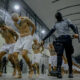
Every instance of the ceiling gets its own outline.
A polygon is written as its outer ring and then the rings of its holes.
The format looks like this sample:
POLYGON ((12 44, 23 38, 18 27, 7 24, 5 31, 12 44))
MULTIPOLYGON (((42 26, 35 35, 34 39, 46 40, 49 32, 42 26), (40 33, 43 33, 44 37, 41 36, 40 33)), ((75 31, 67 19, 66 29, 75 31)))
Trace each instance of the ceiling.
MULTIPOLYGON (((80 0, 25 0, 25 1, 30 7, 37 15, 48 27, 50 30, 51 28, 54 24, 56 21, 55 16, 54 18, 56 11, 60 10, 62 13, 64 17, 64 18, 68 18, 72 20, 73 23, 78 25, 79 29, 80 27, 80 0)), ((80 44, 79 45, 78 40, 73 40, 73 44, 74 46, 75 52, 74 56, 80 55, 79 52, 80 54, 80 48, 79 50, 80 44)), ((79 30, 80 32, 80 29, 79 30)))
POLYGON ((60 10, 62 13, 64 17, 64 18, 68 18, 72 20, 73 23, 78 25, 79 27, 80 25, 80 0, 24 0, 30 7, 38 16, 48 27, 49 29, 53 26, 56 21, 54 16, 56 12, 56 11, 60 10))

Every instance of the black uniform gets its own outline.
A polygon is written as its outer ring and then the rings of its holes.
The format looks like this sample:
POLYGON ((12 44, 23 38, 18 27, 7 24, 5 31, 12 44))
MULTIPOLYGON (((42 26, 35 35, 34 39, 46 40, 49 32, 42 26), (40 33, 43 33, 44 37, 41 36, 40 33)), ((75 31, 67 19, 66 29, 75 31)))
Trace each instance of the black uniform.
POLYGON ((56 31, 57 33, 56 37, 57 35, 56 42, 56 48, 55 49, 57 53, 57 71, 61 73, 61 71, 62 59, 64 48, 65 50, 67 59, 69 67, 69 74, 72 74, 72 55, 74 51, 74 49, 72 45, 72 40, 70 34, 70 29, 68 28, 71 28, 75 34, 76 33, 77 33, 76 27, 70 22, 71 21, 66 19, 64 20, 63 20, 59 22, 57 22, 53 28, 52 28, 48 34, 43 40, 43 41, 47 39, 52 33, 56 31))

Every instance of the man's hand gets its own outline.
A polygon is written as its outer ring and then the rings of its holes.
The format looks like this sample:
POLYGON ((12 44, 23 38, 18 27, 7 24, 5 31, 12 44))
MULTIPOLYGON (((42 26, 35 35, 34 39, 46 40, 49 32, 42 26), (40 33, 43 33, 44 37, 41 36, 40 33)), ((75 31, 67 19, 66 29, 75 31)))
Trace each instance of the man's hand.
POLYGON ((78 34, 74 34, 73 36, 74 38, 78 38, 80 36, 78 34))

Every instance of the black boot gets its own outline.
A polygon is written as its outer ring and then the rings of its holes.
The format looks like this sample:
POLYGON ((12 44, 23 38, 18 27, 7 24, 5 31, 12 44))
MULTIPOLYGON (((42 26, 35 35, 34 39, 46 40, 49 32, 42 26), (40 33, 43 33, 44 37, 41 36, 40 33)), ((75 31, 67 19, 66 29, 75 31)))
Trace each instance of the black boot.
POLYGON ((73 74, 71 73, 70 72, 68 77, 70 78, 73 78, 73 74))
POLYGON ((57 68, 57 78, 62 78, 61 69, 62 68, 57 68))
POLYGON ((73 69, 69 70, 69 76, 67 77, 72 78, 73 78, 73 75, 72 70, 73 69))
POLYGON ((69 66, 69 77, 68 75, 69 78, 73 78, 73 73, 72 66, 69 66))

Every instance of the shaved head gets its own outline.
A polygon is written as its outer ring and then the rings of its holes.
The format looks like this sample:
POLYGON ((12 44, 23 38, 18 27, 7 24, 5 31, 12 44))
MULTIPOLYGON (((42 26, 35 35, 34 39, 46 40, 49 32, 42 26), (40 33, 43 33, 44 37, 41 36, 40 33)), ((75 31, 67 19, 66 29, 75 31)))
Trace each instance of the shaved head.
POLYGON ((20 16, 16 13, 13 13, 12 16, 12 18, 15 18, 20 16))
POLYGON ((12 18, 14 21, 18 21, 19 15, 17 13, 13 13, 12 16, 12 18))

